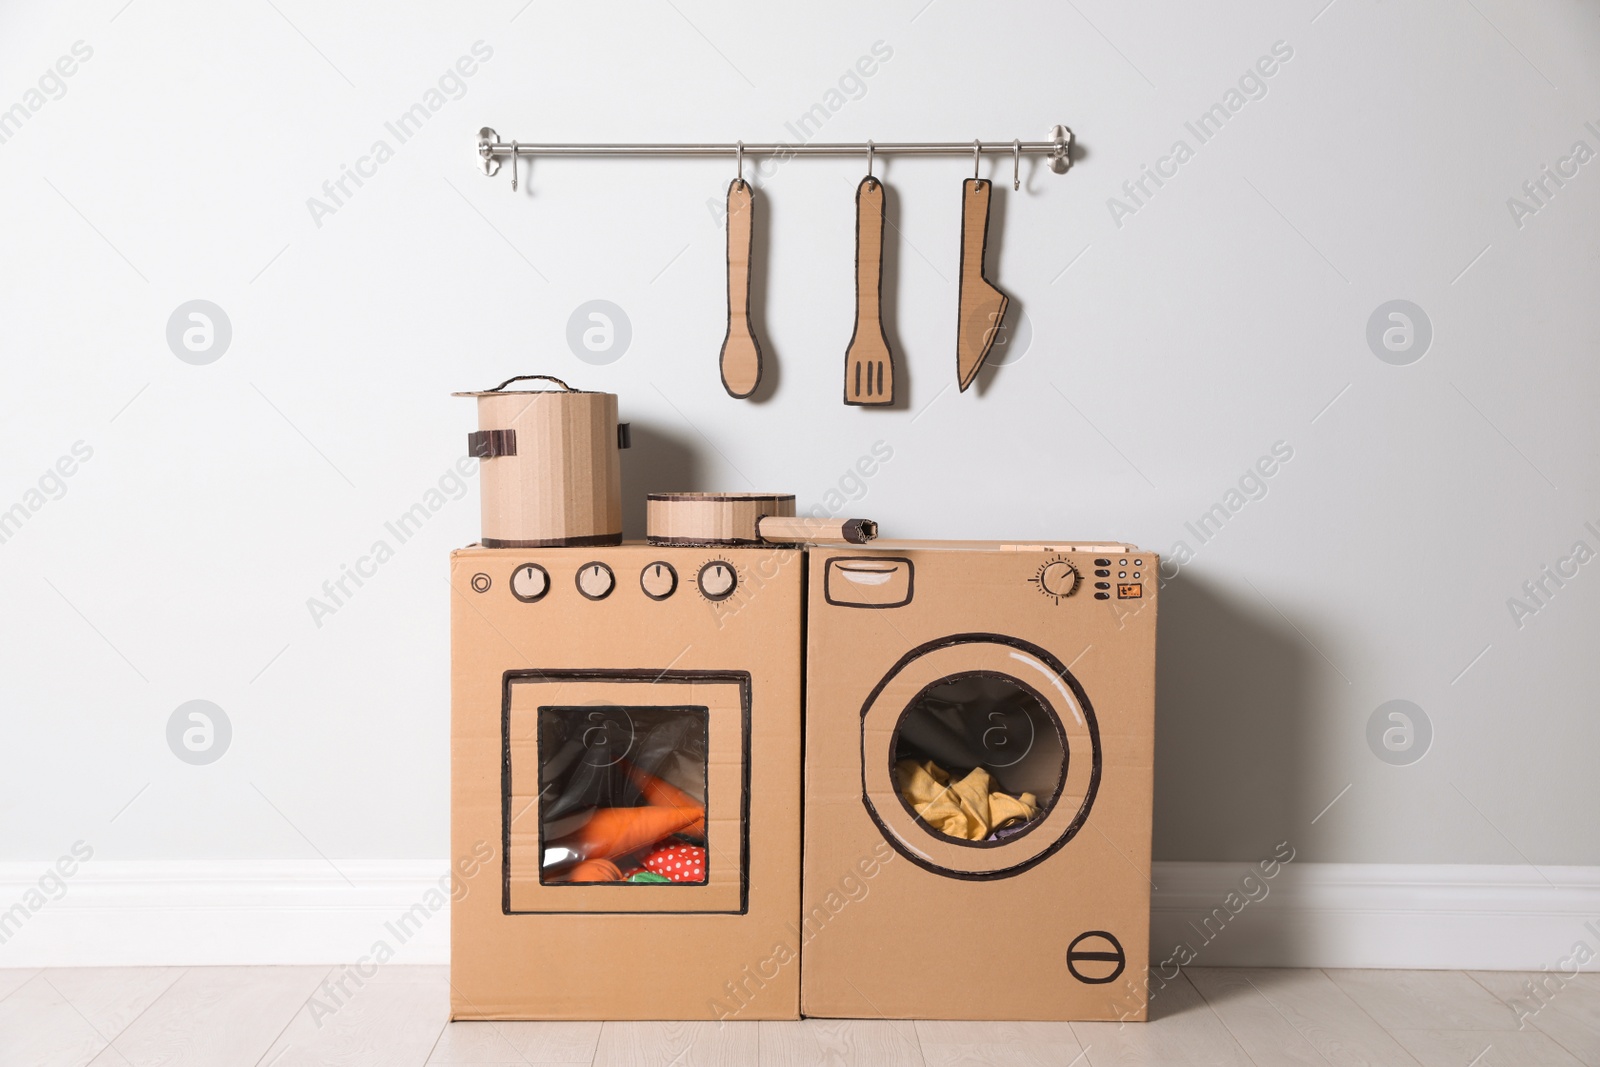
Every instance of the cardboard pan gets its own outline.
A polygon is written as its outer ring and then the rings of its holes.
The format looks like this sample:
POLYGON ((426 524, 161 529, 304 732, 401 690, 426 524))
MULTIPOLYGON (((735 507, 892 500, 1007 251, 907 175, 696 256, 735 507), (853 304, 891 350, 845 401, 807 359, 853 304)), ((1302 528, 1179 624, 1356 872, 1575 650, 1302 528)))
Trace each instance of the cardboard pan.
POLYGON ((788 494, 686 492, 649 494, 647 498, 647 539, 652 544, 686 546, 743 546, 776 543, 830 543, 863 544, 877 536, 877 524, 872 519, 795 517, 795 496, 788 494))

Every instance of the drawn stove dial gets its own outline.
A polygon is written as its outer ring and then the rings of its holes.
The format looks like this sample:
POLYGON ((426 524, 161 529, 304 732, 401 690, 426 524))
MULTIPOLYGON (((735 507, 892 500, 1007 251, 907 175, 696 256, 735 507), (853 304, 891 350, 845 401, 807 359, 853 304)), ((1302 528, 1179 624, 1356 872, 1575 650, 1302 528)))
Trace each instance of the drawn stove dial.
POLYGON ((669 597, 677 590, 678 574, 671 564, 664 561, 658 561, 649 564, 642 570, 640 579, 641 587, 646 595, 653 600, 661 601, 669 597))
POLYGON ((577 588, 582 595, 591 600, 601 600, 611 593, 615 584, 615 576, 610 567, 603 563, 597 561, 585 564, 578 572, 576 578, 577 588))
POLYGON ((511 591, 515 598, 525 603, 533 603, 543 598, 549 590, 550 584, 549 574, 544 567, 534 563, 524 563, 513 572, 510 581, 511 591))
POLYGON ((711 560, 701 567, 697 577, 697 584, 702 594, 710 601, 721 601, 732 595, 737 585, 737 573, 731 564, 722 560, 711 560))
POLYGON ((1069 561, 1058 559, 1045 563, 1033 580, 1038 586, 1042 593, 1057 600, 1071 595, 1076 590, 1080 577, 1079 573, 1069 561))

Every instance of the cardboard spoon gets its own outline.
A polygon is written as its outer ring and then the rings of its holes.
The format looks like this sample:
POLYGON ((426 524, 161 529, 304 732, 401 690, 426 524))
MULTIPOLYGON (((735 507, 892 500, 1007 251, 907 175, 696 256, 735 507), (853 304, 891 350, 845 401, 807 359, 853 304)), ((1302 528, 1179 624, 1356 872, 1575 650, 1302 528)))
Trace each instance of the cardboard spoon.
POLYGON ((727 200, 728 328, 720 355, 720 373, 725 390, 734 398, 745 398, 753 394, 760 382, 762 370, 762 351, 751 326, 749 313, 751 258, 753 238, 753 190, 742 178, 730 183, 727 200))

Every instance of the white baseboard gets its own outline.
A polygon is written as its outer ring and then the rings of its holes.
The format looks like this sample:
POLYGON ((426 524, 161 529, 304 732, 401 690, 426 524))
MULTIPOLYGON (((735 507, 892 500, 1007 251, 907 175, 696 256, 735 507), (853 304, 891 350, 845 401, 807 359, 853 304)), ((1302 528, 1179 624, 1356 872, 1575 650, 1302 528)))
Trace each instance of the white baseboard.
POLYGON ((1152 962, 1159 963, 1184 944, 1194 953, 1194 966, 1214 966, 1538 970, 1569 958, 1577 941, 1587 942, 1593 959, 1586 969, 1600 969, 1600 867, 1308 863, 1296 861, 1282 867, 1273 879, 1243 886, 1242 879, 1255 870, 1251 863, 1156 862, 1152 911, 1152 962), (1260 900, 1242 905, 1247 889, 1260 900), (1224 901, 1235 892, 1235 915, 1224 901))
POLYGON ((126 862, 92 859, 67 880, 64 896, 49 899, 17 927, 6 929, 7 910, 38 885, 47 863, 0 863, 0 955, 0 967, 149 965, 326 964, 353 962, 370 955, 379 941, 387 943, 397 963, 430 964, 449 962, 449 905, 430 912, 428 905, 449 894, 430 897, 448 868, 445 863, 339 863, 342 876, 323 862, 126 862), (398 925, 408 911, 413 918, 398 925))
MULTIPOLYGON (((1535 970, 1560 963, 1581 940, 1600 958, 1600 867, 1557 867, 1290 863, 1261 888, 1241 885, 1250 863, 1157 862, 1152 915, 1153 963, 1167 958, 1181 941, 1194 953, 1193 965, 1502 969, 1535 970), (1259 899, 1240 906, 1247 889, 1259 899)), ((358 961, 382 942, 402 964, 448 963, 449 908, 428 909, 444 871, 444 863, 340 863, 348 882, 323 864, 236 862, 120 862, 95 859, 67 879, 65 893, 53 900, 48 882, 24 918, 5 909, 25 900, 47 869, 46 863, 0 863, 0 967, 117 965, 330 964, 358 961)))

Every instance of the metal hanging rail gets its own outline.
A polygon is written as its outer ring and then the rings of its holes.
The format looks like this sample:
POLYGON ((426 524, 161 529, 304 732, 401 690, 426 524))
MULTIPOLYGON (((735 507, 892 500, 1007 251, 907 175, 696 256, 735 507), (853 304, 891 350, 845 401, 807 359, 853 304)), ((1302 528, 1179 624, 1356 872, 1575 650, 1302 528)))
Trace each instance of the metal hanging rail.
POLYGON ((741 162, 744 155, 781 156, 808 155, 824 156, 895 155, 972 155, 977 159, 985 152, 1012 156, 1017 160, 1023 155, 1044 155, 1053 173, 1064 174, 1071 166, 1072 130, 1060 124, 1051 128, 1049 141, 900 142, 818 143, 644 143, 556 143, 546 144, 501 141, 493 128, 481 128, 477 141, 478 166, 486 176, 498 173, 501 157, 643 155, 698 156, 734 156, 741 162))

